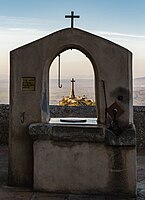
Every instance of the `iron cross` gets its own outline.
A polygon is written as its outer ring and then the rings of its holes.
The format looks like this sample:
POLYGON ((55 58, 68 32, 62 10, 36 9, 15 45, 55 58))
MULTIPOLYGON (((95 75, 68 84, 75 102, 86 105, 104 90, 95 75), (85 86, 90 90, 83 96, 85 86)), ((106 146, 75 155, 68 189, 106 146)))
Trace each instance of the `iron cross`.
POLYGON ((74 15, 74 11, 71 11, 71 15, 65 15, 65 18, 71 18, 71 28, 73 28, 74 24, 74 18, 80 18, 80 16, 78 15, 74 15))

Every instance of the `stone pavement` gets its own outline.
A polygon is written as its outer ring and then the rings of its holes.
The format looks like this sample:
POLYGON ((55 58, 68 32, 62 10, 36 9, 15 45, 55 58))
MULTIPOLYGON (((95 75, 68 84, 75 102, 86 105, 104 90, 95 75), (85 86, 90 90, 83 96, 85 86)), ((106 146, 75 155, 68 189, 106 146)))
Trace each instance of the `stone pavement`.
POLYGON ((46 193, 34 192, 30 189, 24 188, 8 187, 7 184, 8 163, 8 150, 7 146, 0 146, 0 200, 136 200, 145 200, 145 151, 140 153, 137 157, 137 187, 138 193, 137 198, 114 197, 108 196, 110 197, 105 196, 87 195, 64 194, 54 194, 46 193))

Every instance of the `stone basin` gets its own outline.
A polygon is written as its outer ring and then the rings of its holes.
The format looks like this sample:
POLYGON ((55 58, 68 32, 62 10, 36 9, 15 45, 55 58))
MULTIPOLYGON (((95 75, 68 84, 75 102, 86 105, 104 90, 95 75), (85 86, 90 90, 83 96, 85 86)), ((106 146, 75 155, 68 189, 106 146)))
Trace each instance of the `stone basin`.
POLYGON ((136 169, 134 164, 135 158, 135 152, 133 136, 134 136, 132 128, 130 127, 119 136, 115 136, 111 131, 107 130, 105 126, 98 124, 96 118, 64 118, 65 122, 61 120, 62 118, 52 118, 49 123, 34 123, 29 126, 29 134, 33 141, 34 164, 33 179, 34 180, 33 187, 35 190, 59 193, 62 192, 69 193, 84 193, 88 192, 93 194, 96 193, 100 194, 105 193, 118 195, 125 193, 129 196, 134 195, 136 190, 136 169))
POLYGON ((86 142, 84 141, 91 142, 101 142, 105 141, 105 130, 103 126, 98 124, 97 123, 97 119, 95 118, 63 118, 65 121, 62 122, 62 118, 52 118, 49 123, 35 123, 30 125, 29 128, 29 133, 31 137, 33 140, 42 139, 56 140, 63 141, 67 141, 86 142))

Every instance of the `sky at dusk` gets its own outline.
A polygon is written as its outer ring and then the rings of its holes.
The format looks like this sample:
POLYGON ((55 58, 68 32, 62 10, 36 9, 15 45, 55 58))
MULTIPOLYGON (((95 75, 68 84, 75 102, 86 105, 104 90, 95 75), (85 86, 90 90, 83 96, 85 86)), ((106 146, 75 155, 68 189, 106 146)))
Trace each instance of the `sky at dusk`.
MULTIPOLYGON (((145 76, 145 4, 145 0, 40 0, 0 0, 0 80, 8 80, 9 70, 9 52, 18 47, 33 41, 61 29, 70 27, 70 20, 65 18, 64 16, 73 10, 75 14, 80 15, 80 19, 75 19, 75 27, 82 29, 97 35, 103 37, 123 46, 128 49, 133 53, 133 69, 134 77, 141 77, 145 76)), ((72 51, 72 53, 64 54, 64 70, 72 71, 68 69, 68 62, 70 63, 75 58, 78 62, 78 66, 88 66, 88 62, 85 57, 85 56, 78 52, 72 51)), ((87 69, 84 68, 83 75, 85 76, 88 74, 87 69)))

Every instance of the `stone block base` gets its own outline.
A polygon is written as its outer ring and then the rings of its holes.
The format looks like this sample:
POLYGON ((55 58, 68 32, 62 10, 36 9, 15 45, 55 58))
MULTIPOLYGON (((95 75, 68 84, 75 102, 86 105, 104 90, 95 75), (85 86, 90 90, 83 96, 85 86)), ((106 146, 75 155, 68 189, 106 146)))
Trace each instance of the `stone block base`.
POLYGON ((99 143, 75 142, 65 142, 46 140, 34 141, 34 189, 38 191, 58 192, 71 193, 94 193, 113 194, 117 193, 123 194, 127 194, 130 196, 134 196, 136 193, 136 183, 135 154, 135 150, 131 147, 107 147, 103 144, 99 143))

